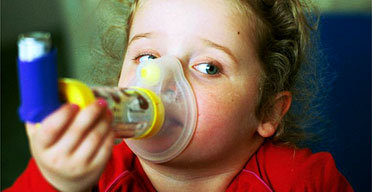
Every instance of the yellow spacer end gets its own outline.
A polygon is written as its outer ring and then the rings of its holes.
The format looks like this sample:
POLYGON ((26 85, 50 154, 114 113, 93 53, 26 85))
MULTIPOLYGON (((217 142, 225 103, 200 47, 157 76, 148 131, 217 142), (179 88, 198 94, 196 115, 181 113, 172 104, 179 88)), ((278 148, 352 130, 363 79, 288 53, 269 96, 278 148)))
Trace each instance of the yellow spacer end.
POLYGON ((59 91, 67 102, 70 103, 77 104, 80 108, 84 108, 95 101, 95 97, 91 89, 85 84, 80 81, 72 79, 66 78, 64 78, 59 80, 59 91))
POLYGON ((143 134, 133 139, 140 139, 150 137, 154 135, 159 131, 162 126, 164 122, 165 117, 165 113, 164 106, 160 98, 152 91, 148 89, 137 87, 132 87, 144 93, 150 98, 151 102, 151 103, 154 107, 153 121, 149 129, 143 134))

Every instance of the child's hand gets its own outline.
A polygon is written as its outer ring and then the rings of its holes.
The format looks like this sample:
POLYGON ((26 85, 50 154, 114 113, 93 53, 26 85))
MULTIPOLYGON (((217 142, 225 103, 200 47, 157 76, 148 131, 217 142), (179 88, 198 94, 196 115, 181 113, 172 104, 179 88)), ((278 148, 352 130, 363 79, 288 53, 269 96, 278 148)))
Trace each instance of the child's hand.
POLYGON ((113 145, 114 135, 110 125, 113 118, 111 113, 107 108, 107 103, 100 99, 79 112, 79 108, 75 105, 69 104, 65 105, 49 116, 41 123, 41 128, 31 124, 26 124, 27 133, 29 140, 32 154, 40 170, 45 178, 57 189, 63 191, 80 191, 89 190, 99 178, 110 156, 113 145))

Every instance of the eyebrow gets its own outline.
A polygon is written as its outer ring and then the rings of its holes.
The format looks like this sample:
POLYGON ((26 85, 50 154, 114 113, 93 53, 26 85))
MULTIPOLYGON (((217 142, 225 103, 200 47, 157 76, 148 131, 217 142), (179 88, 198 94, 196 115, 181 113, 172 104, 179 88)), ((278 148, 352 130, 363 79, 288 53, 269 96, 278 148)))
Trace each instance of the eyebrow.
MULTIPOLYGON (((219 50, 223 51, 224 52, 236 63, 238 63, 238 61, 232 52, 229 48, 225 47, 207 39, 204 39, 204 38, 200 40, 202 40, 204 44, 208 44, 207 45, 219 50)), ((144 38, 150 38, 155 34, 151 32, 147 32, 149 33, 143 33, 137 34, 132 37, 128 43, 128 45, 129 47, 131 43, 137 40, 144 38)))
POLYGON ((147 33, 141 33, 136 35, 132 37, 128 43, 128 46, 134 41, 138 40, 142 38, 151 38, 153 35, 153 33, 149 32, 147 33))
POLYGON ((224 52, 225 52, 237 65, 238 61, 237 59, 229 48, 223 46, 211 41, 207 39, 202 39, 203 42, 208 45, 216 49, 220 50, 224 52))

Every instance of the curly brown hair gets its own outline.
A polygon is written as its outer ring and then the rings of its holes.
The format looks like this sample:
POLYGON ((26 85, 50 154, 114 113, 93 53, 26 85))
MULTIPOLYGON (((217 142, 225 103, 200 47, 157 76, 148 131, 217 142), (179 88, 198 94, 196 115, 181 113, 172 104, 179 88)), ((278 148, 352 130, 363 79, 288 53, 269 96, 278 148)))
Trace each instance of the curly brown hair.
MULTIPOLYGON (((289 91, 292 93, 293 101, 292 107, 287 114, 283 117, 274 136, 268 138, 275 142, 287 144, 295 146, 304 142, 309 134, 305 134, 305 129, 314 123, 319 114, 315 112, 316 106, 313 101, 318 96, 319 88, 319 70, 313 58, 318 55, 313 53, 316 47, 311 35, 317 28, 318 18, 316 10, 311 3, 300 0, 235 0, 238 6, 244 10, 255 15, 254 20, 256 26, 255 31, 257 50, 262 66, 264 72, 261 77, 260 98, 256 110, 257 119, 272 114, 272 101, 279 92, 284 91, 289 91)), ((116 78, 119 74, 118 71, 112 69, 119 69, 122 63, 125 51, 125 43, 121 47, 121 52, 114 45, 118 45, 112 42, 117 42, 119 35, 121 38, 120 42, 127 42, 130 28, 134 14, 138 6, 139 0, 102 0, 106 3, 111 3, 115 7, 122 6, 122 12, 116 12, 116 23, 111 21, 110 25, 106 28, 100 37, 101 41, 101 48, 106 55, 115 61, 110 61, 110 72, 117 71, 116 78)), ((108 82, 115 82, 110 79, 108 82)))
POLYGON ((258 118, 271 115, 273 102, 276 95, 282 91, 291 91, 296 106, 292 107, 286 115, 282 119, 275 134, 271 139, 275 142, 285 143, 293 145, 301 143, 311 134, 305 134, 305 120, 309 121, 314 113, 309 113, 312 103, 312 99, 317 93, 317 85, 315 65, 312 61, 310 51, 313 50, 314 42, 311 38, 311 32, 317 30, 317 23, 316 10, 312 4, 308 2, 297 0, 237 0, 244 6, 256 15, 255 23, 257 27, 255 32, 258 55, 261 61, 264 73, 261 78, 261 95, 259 103, 256 109, 256 114, 258 118))

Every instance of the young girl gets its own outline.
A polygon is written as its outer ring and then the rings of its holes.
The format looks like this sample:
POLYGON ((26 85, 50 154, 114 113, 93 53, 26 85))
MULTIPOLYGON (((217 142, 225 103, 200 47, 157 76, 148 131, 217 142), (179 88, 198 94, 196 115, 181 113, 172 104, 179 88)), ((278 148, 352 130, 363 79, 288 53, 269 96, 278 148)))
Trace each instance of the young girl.
POLYGON ((128 77, 134 72, 140 61, 168 55, 177 57, 182 63, 184 72, 195 94, 198 111, 198 118, 196 130, 190 143, 182 153, 170 161, 162 163, 155 163, 134 155, 124 142, 113 147, 114 134, 110 126, 112 116, 105 101, 100 99, 83 110, 75 105, 67 103, 44 120, 39 128, 30 124, 26 125, 33 158, 25 171, 8 191, 88 191, 92 190, 107 191, 352 191, 351 187, 344 177, 339 173, 330 154, 326 153, 313 154, 307 149, 294 148, 300 131, 287 113, 292 103, 294 86, 298 79, 298 71, 304 62, 309 41, 310 26, 306 20, 303 5, 297 0, 139 0, 133 3, 128 23, 128 42, 119 86, 125 87, 128 83, 128 77))

